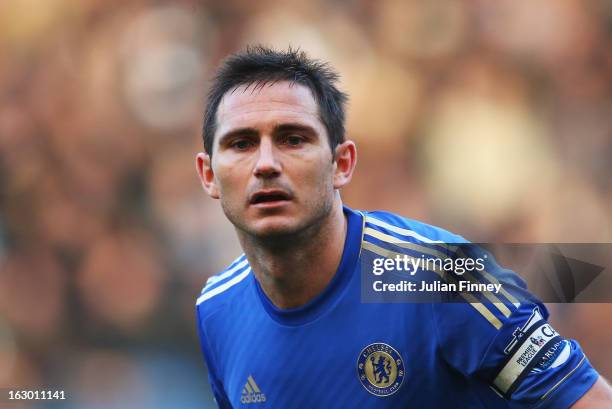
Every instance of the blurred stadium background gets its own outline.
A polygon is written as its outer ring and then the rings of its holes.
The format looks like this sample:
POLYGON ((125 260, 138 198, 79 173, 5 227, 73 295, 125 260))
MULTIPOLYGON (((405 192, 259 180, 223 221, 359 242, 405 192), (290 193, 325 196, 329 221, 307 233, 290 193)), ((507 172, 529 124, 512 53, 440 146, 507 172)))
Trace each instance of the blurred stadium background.
MULTIPOLYGON (((521 242, 612 242, 612 3, 604 0, 455 0, 215 1, 3 0, 0 11, 0 387, 30 388, 48 386, 66 390, 70 400, 55 404, 18 403, 18 408, 207 408, 213 405, 194 329, 194 299, 205 281, 240 252, 232 230, 215 202, 205 197, 196 178, 193 155, 201 149, 200 129, 206 84, 220 58, 255 41, 283 48, 291 44, 331 62, 343 74, 342 87, 350 93, 348 135, 359 143, 359 164, 354 180, 342 196, 351 207, 389 210, 453 230, 474 241, 521 242)), ((554 324, 561 333, 578 338, 594 364, 608 377, 612 377, 612 306, 608 304, 552 305, 554 324)))

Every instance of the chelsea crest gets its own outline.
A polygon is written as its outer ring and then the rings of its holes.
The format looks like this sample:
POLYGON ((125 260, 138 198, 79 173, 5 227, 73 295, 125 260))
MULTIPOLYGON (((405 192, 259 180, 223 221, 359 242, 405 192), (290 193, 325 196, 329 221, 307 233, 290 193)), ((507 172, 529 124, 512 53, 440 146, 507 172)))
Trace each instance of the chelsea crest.
POLYGON ((383 343, 373 343, 364 348, 360 353, 357 363, 357 373, 361 383, 367 391, 374 395, 382 397, 392 395, 401 387, 405 374, 405 370, 404 363, 400 354, 394 348, 387 344, 383 343))

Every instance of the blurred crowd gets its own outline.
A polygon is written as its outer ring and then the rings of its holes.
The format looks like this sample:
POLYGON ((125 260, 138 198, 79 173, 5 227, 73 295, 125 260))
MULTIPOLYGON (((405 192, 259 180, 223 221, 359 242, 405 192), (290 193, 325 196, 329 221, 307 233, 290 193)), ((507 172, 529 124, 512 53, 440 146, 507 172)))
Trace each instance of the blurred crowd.
MULTIPOLYGON (((438 225, 479 242, 612 242, 612 4, 604 0, 473 0, 195 1, 9 0, 0 2, 0 387, 58 387, 71 398, 58 404, 22 403, 14 407, 123 408, 213 407, 194 328, 194 301, 207 277, 222 269, 240 253, 234 233, 217 204, 201 191, 195 170, 195 154, 202 149, 201 127, 207 83, 222 57, 251 43, 304 48, 311 56, 329 61, 342 75, 342 88, 350 94, 347 135, 358 143, 359 163, 353 182, 342 194, 349 206, 368 210, 383 209, 438 225)), ((607 377, 612 377, 611 304, 551 305, 557 330, 578 338, 592 361, 607 377)))

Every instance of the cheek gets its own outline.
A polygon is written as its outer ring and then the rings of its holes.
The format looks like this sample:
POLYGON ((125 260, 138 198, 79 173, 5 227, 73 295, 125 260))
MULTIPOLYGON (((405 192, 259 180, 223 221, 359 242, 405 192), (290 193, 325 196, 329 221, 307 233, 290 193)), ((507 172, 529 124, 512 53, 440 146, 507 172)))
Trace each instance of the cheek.
POLYGON ((310 163, 307 169, 303 170, 304 180, 311 190, 319 193, 319 197, 334 189, 333 188, 333 166, 330 159, 329 161, 314 160, 310 163))
POLYGON ((238 194, 243 187, 243 183, 241 181, 241 173, 236 166, 227 166, 220 162, 215 168, 215 177, 217 185, 223 199, 229 198, 238 194))

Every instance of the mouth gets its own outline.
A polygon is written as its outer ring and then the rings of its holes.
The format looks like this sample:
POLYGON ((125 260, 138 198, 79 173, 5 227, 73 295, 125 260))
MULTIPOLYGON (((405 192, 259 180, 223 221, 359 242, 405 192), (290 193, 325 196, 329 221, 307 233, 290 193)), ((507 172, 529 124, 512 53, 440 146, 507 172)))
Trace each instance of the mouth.
POLYGON ((258 191, 252 195, 249 201, 251 205, 256 205, 260 207, 268 207, 281 205, 291 200, 290 195, 286 192, 278 190, 270 190, 268 191, 258 191))

